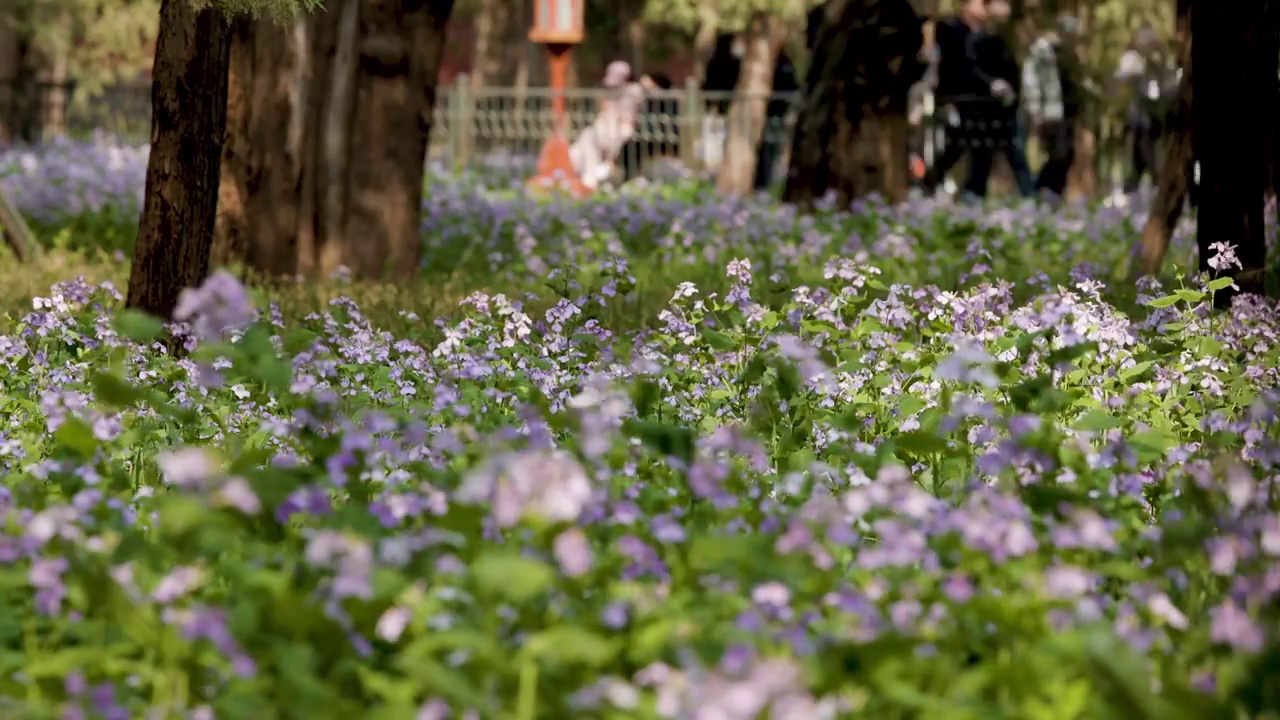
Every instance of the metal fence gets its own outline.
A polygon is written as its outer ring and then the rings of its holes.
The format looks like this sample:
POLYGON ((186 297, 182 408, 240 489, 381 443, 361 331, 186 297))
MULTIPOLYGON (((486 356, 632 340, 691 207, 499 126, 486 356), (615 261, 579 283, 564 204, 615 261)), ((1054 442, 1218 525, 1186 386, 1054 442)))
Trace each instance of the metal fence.
MULTIPOLYGON (((471 174, 493 184, 521 180, 532 174, 542 143, 552 130, 551 91, 546 88, 473 88, 464 74, 457 82, 439 89, 427 160, 437 170, 471 174)), ((722 161, 727 138, 735 131, 727 111, 735 94, 704 92, 692 81, 683 88, 651 92, 637 121, 635 133, 618 162, 620 179, 640 176, 660 179, 715 171, 722 161)), ((27 138, 38 142, 58 133, 84 138, 103 132, 130 143, 147 143, 150 135, 150 85, 125 83, 91 94, 77 93, 74 84, 44 84, 20 94, 0 79, 0 143, 13 137, 4 135, 4 117, 28 117, 27 138)), ((769 106, 758 157, 771 166, 785 167, 799 96, 792 94, 760 98, 769 106)), ((942 131, 953 119, 925 104, 912 133, 912 151, 930 164, 948 135, 942 131)), ((607 94, 601 89, 578 89, 565 92, 570 135, 575 137, 594 121, 598 104, 607 94)), ((1100 176, 1104 181, 1122 171, 1125 150, 1119 129, 1098 121, 1096 131, 1100 176)))

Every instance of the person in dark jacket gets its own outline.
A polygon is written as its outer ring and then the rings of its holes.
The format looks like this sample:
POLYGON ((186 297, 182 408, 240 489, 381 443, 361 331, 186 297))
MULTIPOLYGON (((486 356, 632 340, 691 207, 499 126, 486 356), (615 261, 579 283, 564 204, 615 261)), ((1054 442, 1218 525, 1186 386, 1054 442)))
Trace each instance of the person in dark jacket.
POLYGON ((957 17, 937 24, 935 31, 936 43, 940 56, 938 68, 937 106, 949 109, 957 121, 950 124, 947 133, 947 143, 942 155, 926 175, 924 182, 925 190, 932 192, 966 153, 970 156, 969 172, 964 187, 964 195, 975 198, 985 197, 990 169, 999 137, 992 131, 999 122, 1003 104, 1014 92, 1009 82, 986 72, 979 63, 979 49, 985 38, 988 0, 964 0, 957 17))
POLYGON ((986 35, 979 40, 978 65, 983 72, 1008 84, 1012 92, 1001 99, 1000 107, 995 111, 995 121, 992 136, 997 140, 998 150, 1004 154, 1013 172, 1017 188, 1021 197, 1028 198, 1034 194, 1034 184, 1025 152, 1025 133, 1020 130, 1020 114, 1017 100, 1021 97, 1021 69, 1003 33, 1009 20, 1011 8, 1007 0, 994 0, 988 4, 989 21, 986 35))

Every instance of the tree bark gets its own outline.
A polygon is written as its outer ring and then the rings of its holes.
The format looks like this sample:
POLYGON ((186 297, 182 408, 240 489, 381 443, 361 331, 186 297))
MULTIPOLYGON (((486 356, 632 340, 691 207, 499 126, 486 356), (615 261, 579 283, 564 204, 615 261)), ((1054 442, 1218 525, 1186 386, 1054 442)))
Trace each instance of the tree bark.
POLYGON ((726 119, 727 133, 725 152, 718 179, 718 188, 721 193, 742 196, 749 194, 753 188, 757 156, 756 150, 764 131, 767 107, 772 88, 773 70, 786 34, 786 26, 781 18, 771 14, 759 13, 750 20, 742 36, 746 49, 735 91, 726 119))
POLYGON ((617 56, 608 59, 620 59, 629 63, 637 77, 644 73, 646 34, 646 25, 644 19, 646 0, 613 0, 615 19, 617 23, 617 35, 616 40, 617 56))
POLYGON ((409 278, 417 271, 421 247, 420 215, 427 145, 436 99, 436 84, 452 0, 338 0, 327 3, 325 11, 298 20, 288 29, 255 19, 237 27, 229 141, 225 153, 217 256, 223 261, 239 261, 264 274, 328 276, 344 266, 359 278, 409 278))
POLYGON ((1134 279, 1158 274, 1165 258, 1172 234, 1178 223, 1187 199, 1193 175, 1195 157, 1192 140, 1193 96, 1190 21, 1191 0, 1180 0, 1178 4, 1178 36, 1180 65, 1183 73, 1178 86, 1175 110, 1158 188, 1138 245, 1131 274, 1134 279))
POLYGON ((923 75, 925 67, 919 56, 923 41, 922 22, 907 0, 829 0, 824 4, 793 142, 784 200, 807 209, 831 191, 844 208, 855 199, 877 192, 891 202, 905 201, 908 188, 908 149, 906 140, 908 91, 923 75))
POLYGON ((216 216, 221 153, 226 124, 230 31, 226 18, 216 9, 195 10, 189 0, 162 0, 152 84, 152 138, 146 177, 146 191, 127 294, 127 306, 166 320, 171 317, 182 289, 199 285, 207 275, 216 216))
MULTIPOLYGON (((1233 274, 1242 292, 1261 292, 1264 286, 1265 252, 1264 196, 1266 181, 1266 159, 1260 151, 1264 144, 1266 118, 1254 108, 1256 90, 1275 86, 1277 57, 1264 36, 1271 31, 1265 27, 1263 0, 1242 0, 1228 4, 1202 0, 1196 2, 1191 19, 1193 39, 1191 55, 1197 78, 1195 91, 1197 104, 1193 120, 1193 139, 1200 166, 1200 193, 1197 232, 1201 271, 1212 272, 1209 261, 1215 253, 1210 246, 1220 242, 1234 244, 1242 268, 1233 274)), ((1219 292, 1214 299, 1219 308, 1229 306, 1233 292, 1219 292)))

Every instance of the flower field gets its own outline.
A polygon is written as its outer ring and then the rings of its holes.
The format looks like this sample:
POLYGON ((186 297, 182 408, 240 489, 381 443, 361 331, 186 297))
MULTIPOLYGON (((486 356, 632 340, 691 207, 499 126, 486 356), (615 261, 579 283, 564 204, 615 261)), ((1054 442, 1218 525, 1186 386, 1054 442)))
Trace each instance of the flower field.
MULTIPOLYGON (((423 288, 404 289, 393 304, 360 284, 307 305, 289 288, 248 289, 225 272, 186 294, 174 326, 191 352, 180 360, 165 353, 160 321, 118 310, 118 258, 102 284, 68 276, 0 321, 0 716, 20 718, 241 718, 819 720, 824 718, 1022 720, 1265 718, 1279 713, 1280 483, 1280 314, 1271 302, 1244 297, 1227 313, 1207 309, 1229 280, 1191 277, 1129 288, 1118 278, 1141 218, 1120 210, 1052 216, 1032 209, 863 206, 802 216, 762 201, 719 201, 690 188, 564 204, 436 181, 425 195, 423 288), (431 315, 410 295, 452 287, 459 296, 431 315)), ((99 144, 0 158, 0 179, 54 246, 88 247, 96 230, 126 253, 145 152, 99 144)), ((1193 253, 1184 228, 1171 254, 1185 266, 1193 253)))

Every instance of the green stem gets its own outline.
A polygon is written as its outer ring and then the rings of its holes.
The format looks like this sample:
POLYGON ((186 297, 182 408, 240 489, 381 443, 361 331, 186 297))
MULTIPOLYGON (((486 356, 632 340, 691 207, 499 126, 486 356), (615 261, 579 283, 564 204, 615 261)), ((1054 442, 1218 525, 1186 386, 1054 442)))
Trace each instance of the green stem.
POLYGON ((537 668, 532 657, 526 657, 522 663, 519 675, 517 714, 516 720, 534 720, 536 711, 537 681, 537 668))

